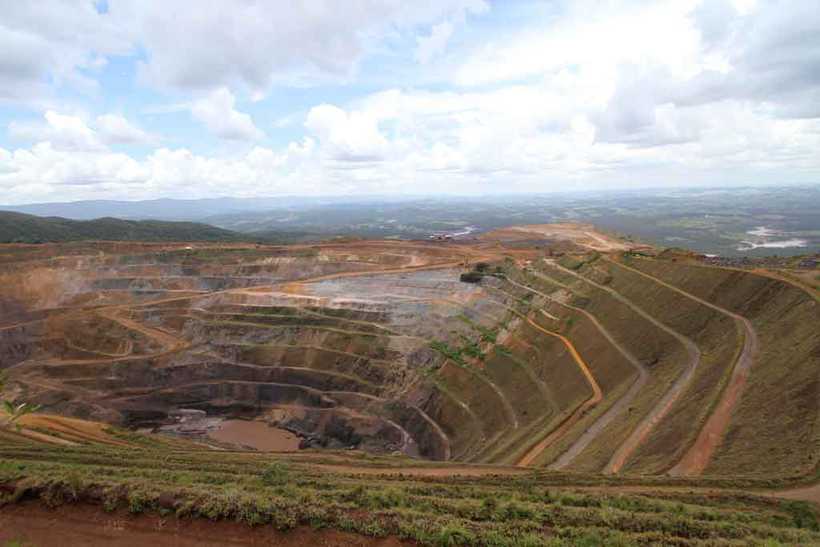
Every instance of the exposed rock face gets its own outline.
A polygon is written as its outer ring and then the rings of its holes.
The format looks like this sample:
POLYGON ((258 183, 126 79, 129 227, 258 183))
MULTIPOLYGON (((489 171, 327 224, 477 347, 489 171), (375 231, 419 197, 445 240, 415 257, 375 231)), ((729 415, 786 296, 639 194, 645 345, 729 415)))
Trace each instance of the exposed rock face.
MULTIPOLYGON (((351 448, 436 459, 542 466, 581 471, 664 473, 686 458, 708 473, 807 473, 816 466, 817 452, 807 447, 817 435, 820 306, 813 294, 781 278, 656 258, 584 252, 548 252, 535 236, 557 237, 552 227, 498 232, 509 240, 470 243, 362 242, 283 247, 241 246, 77 246, 15 259, 0 256, 0 323, 0 369, 7 373, 6 392, 58 413, 133 427, 155 428, 179 423, 181 411, 205 413, 202 423, 230 418, 252 418, 299 436, 303 447, 351 448), (480 283, 461 283, 458 276, 482 261, 480 283), (689 456, 695 446, 708 446, 709 457, 689 456), (707 422, 716 407, 726 419, 707 422)), ((594 249, 615 244, 582 226, 579 237, 594 249)))
MULTIPOLYGON (((331 245, 308 248, 212 248, 196 251, 173 249, 137 254, 71 257, 72 275, 60 274, 69 263, 36 266, 49 295, 45 300, 29 292, 24 299, 6 298, 6 308, 15 310, 10 327, 0 331, 0 368, 11 368, 15 390, 52 411, 134 427, 150 427, 179 422, 181 412, 204 412, 210 416, 267 416, 273 409, 282 411, 271 422, 302 437, 302 446, 365 449, 438 459, 452 458, 451 440, 426 407, 440 388, 428 376, 442 365, 446 356, 430 347, 433 342, 456 344, 476 335, 475 324, 491 329, 503 314, 503 307, 479 287, 458 283, 459 265, 464 253, 443 247, 370 243, 351 254, 349 247, 331 245)), ((14 264, 5 278, 22 283, 27 271, 26 264, 14 264)))

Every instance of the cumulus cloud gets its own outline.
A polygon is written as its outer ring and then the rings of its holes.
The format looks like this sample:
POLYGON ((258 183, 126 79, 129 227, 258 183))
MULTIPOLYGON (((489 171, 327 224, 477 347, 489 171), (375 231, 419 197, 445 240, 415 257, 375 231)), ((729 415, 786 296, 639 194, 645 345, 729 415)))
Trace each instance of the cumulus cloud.
POLYGON ((348 113, 335 105, 323 104, 311 109, 306 118, 305 125, 308 130, 317 136, 332 158, 353 161, 377 160, 382 158, 384 153, 387 142, 379 130, 377 117, 369 113, 357 112, 348 113))
POLYGON ((107 150, 72 150, 60 149, 47 142, 37 144, 28 149, 6 150, 0 148, 0 187, 6 203, 15 203, 61 199, 90 199, 115 196, 126 199, 147 199, 159 195, 179 197, 205 197, 217 195, 250 195, 287 193, 298 187, 308 193, 327 191, 329 186, 313 173, 315 151, 310 140, 291 145, 281 152, 256 146, 247 153, 228 158, 216 158, 196 154, 185 148, 174 149, 160 148, 138 161, 128 155, 107 150))
POLYGON ((192 116, 198 121, 205 125, 208 130, 219 138, 230 140, 254 140, 264 137, 262 131, 257 128, 248 114, 236 110, 235 105, 236 100, 233 94, 226 88, 220 88, 193 103, 190 108, 192 116))
POLYGON ((84 91, 94 90, 98 84, 83 71, 99 67, 103 55, 127 53, 131 47, 131 42, 122 28, 96 10, 93 2, 65 2, 57 0, 44 0, 36 2, 8 2, 3 5, 3 15, 0 24, 0 100, 30 102, 36 102, 45 98, 49 92, 49 82, 64 83, 84 91))
POLYGON ((15 14, 13 33, 0 30, 0 76, 17 95, 56 72, 83 79, 110 51, 140 46, 142 83, 173 92, 168 99, 219 138, 236 141, 210 156, 195 152, 195 147, 159 148, 138 159, 112 151, 110 145, 158 142, 132 122, 110 113, 88 118, 54 107, 37 123, 13 122, 7 130, 18 149, 0 149, 0 188, 8 200, 31 200, 50 191, 54 200, 70 187, 72 197, 238 194, 520 190, 615 185, 817 181, 820 163, 820 14, 810 2, 750 0, 568 1, 549 3, 549 16, 526 17, 527 6, 518 2, 505 17, 522 10, 521 24, 498 24, 485 20, 477 33, 462 33, 488 4, 477 0, 448 0, 433 3, 351 0, 342 11, 334 3, 300 2, 286 10, 265 2, 215 2, 203 11, 196 2, 155 3, 124 0, 112 3, 105 17, 85 9, 65 24, 72 32, 37 26, 15 14), (253 111, 259 119, 273 87, 327 83, 304 94, 314 100, 288 111, 271 112, 268 139, 242 107, 244 99, 260 99, 253 111), (401 43, 403 58, 418 77, 411 86, 356 87, 356 81, 384 68, 359 62, 371 51, 380 60, 397 58, 383 51, 401 43), (71 37, 89 21, 101 23, 89 45, 71 37), (55 49, 66 43, 67 61, 53 61, 55 49), (118 41, 107 34, 105 24, 121 29, 118 41), (5 55, 4 43, 16 48, 21 55, 5 55))
POLYGON ((217 0, 209 3, 206 10, 198 0, 181 0, 171 3, 154 0, 120 0, 109 2, 105 11, 92 1, 71 2, 47 0, 35 2, 14 2, 4 7, 0 30, 0 100, 28 102, 49 95, 53 86, 67 84, 86 92, 100 90, 92 72, 105 64, 108 56, 145 52, 140 71, 143 82, 159 87, 187 91, 207 91, 223 87, 241 89, 259 98, 277 81, 318 81, 348 76, 367 49, 395 31, 411 31, 449 18, 462 19, 469 13, 480 13, 489 9, 485 0, 443 0, 423 3, 388 0, 349 0, 341 10, 337 3, 321 1, 292 2, 287 7, 275 2, 217 0))
POLYGON ((101 136, 102 140, 108 144, 155 144, 159 139, 155 136, 134 125, 123 116, 115 114, 106 114, 96 117, 96 126, 101 136))
POLYGON ((45 111, 44 116, 44 122, 26 123, 10 122, 8 129, 9 136, 15 140, 39 142, 47 142, 51 145, 61 149, 74 150, 96 150, 104 148, 96 132, 88 126, 86 122, 79 116, 66 115, 53 111, 45 111))
POLYGON ((106 150, 108 145, 123 144, 154 144, 159 141, 158 137, 144 131, 119 114, 106 114, 98 116, 91 124, 82 116, 59 113, 50 109, 44 113, 42 122, 11 122, 8 127, 8 136, 14 140, 36 143, 47 143, 54 148, 62 150, 106 150))
POLYGON ((111 4, 111 17, 133 30, 134 37, 145 48, 148 58, 142 68, 143 79, 156 85, 188 90, 212 89, 223 86, 244 88, 253 93, 265 92, 274 81, 298 79, 316 80, 332 76, 347 76, 368 45, 390 32, 435 23, 448 16, 456 17, 488 9, 484 0, 440 0, 436 2, 399 2, 391 0, 347 0, 342 8, 337 2, 312 1, 288 3, 287 7, 275 2, 237 2, 226 0, 210 1, 206 10, 197 0, 166 2, 138 0, 126 0, 111 4))
POLYGON ((28 149, 0 151, 0 189, 9 201, 30 201, 47 194, 49 199, 113 197, 136 199, 160 195, 199 197, 218 195, 333 194, 352 192, 445 192, 506 191, 630 184, 636 176, 673 185, 713 181, 717 173, 723 183, 747 183, 753 175, 757 181, 809 181, 820 172, 820 123, 814 120, 778 119, 746 103, 707 104, 688 107, 685 116, 672 105, 660 105, 632 141, 602 139, 597 123, 577 107, 562 113, 564 103, 540 110, 556 98, 549 86, 462 92, 389 91, 372 94, 346 107, 326 104, 313 108, 304 120, 308 136, 281 148, 255 146, 244 152, 222 157, 201 155, 184 148, 156 150, 140 161, 108 150, 67 150, 43 142, 28 149))
POLYGON ((575 111, 595 122, 600 140, 652 147, 698 140, 709 121, 699 115, 707 105, 724 104, 724 108, 710 108, 712 116, 736 111, 742 103, 754 103, 759 115, 808 120, 820 116, 820 11, 802 1, 758 2, 735 0, 667 0, 653 3, 612 2, 605 6, 587 1, 573 2, 545 27, 532 27, 476 49, 453 74, 453 83, 466 87, 536 79, 558 91, 569 81, 572 85, 563 89, 558 100, 573 103, 571 93, 583 93, 587 98, 586 105, 575 111))

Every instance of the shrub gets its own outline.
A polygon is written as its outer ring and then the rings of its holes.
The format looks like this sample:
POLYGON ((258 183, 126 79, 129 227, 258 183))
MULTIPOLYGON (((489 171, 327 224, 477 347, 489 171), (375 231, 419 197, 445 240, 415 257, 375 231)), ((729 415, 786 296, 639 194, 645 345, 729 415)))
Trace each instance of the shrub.
POLYGON ((261 474, 262 483, 268 486, 278 486, 286 484, 288 482, 290 473, 286 465, 282 462, 274 461, 269 464, 261 474))
POLYGON ((129 492, 127 497, 128 501, 128 508, 130 512, 136 514, 144 512, 150 509, 152 506, 151 500, 147 494, 138 490, 133 490, 129 492))
POLYGON ((494 496, 484 498, 482 502, 481 507, 478 512, 478 518, 481 520, 491 520, 493 519, 498 508, 498 499, 494 496))
POLYGON ((455 525, 449 525, 441 528, 437 533, 435 539, 435 544, 444 547, 467 545, 474 545, 476 540, 475 535, 465 528, 455 525))
POLYGON ((820 524, 816 515, 809 503, 801 501, 788 501, 782 503, 782 508, 792 515, 794 526, 798 528, 804 528, 816 531, 820 531, 820 524))

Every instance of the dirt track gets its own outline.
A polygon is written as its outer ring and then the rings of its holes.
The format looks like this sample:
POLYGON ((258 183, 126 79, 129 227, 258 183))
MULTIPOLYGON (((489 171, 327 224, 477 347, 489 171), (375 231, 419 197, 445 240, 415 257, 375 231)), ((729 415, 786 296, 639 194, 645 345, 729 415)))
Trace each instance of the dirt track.
MULTIPOLYGON (((94 313, 119 323, 125 327, 136 331, 160 343, 165 348, 158 353, 147 355, 130 355, 114 357, 102 357, 98 359, 63 359, 47 361, 51 365, 89 364, 107 362, 126 362, 131 360, 158 357, 180 351, 189 347, 189 343, 161 330, 147 327, 135 321, 121 316, 121 312, 134 308, 148 307, 175 302, 187 301, 227 294, 238 294, 271 287, 270 284, 251 287, 234 288, 184 296, 171 297, 138 304, 119 304, 88 309, 89 313, 94 313)), ((280 284, 286 288, 290 285, 298 285, 342 278, 405 273, 428 270, 445 269, 462 266, 466 259, 491 260, 498 258, 498 255, 482 253, 477 255, 471 255, 462 260, 431 263, 401 267, 361 270, 328 274, 280 284)), ((370 246, 382 246, 384 242, 372 242, 370 246)), ((418 245, 404 245, 408 247, 430 248, 418 245)), ((8 329, 15 328, 23 324, 4 327, 8 329)))
POLYGON ((580 355, 570 340, 558 333, 543 328, 531 319, 527 317, 528 324, 538 330, 548 335, 560 339, 565 345, 590 385, 593 394, 577 408, 553 431, 528 451, 516 464, 521 467, 527 467, 549 446, 563 435, 589 410, 599 403, 603 398, 601 389, 591 372, 587 364, 580 355))
POLYGON ((494 230, 482 235, 482 239, 516 239, 537 237, 562 241, 567 241, 588 249, 604 252, 621 251, 629 249, 632 245, 618 239, 596 231, 592 225, 580 223, 567 222, 565 223, 539 224, 516 226, 494 230))
POLYGON ((231 545, 298 547, 313 546, 336 547, 349 546, 372 547, 392 547, 415 544, 394 538, 374 538, 343 532, 302 527, 286 532, 280 532, 271 526, 250 527, 246 524, 228 521, 212 521, 204 519, 188 519, 166 518, 151 514, 133 515, 126 512, 106 513, 96 506, 77 504, 64 505, 52 510, 37 502, 25 502, 0 509, 0 545, 11 545, 15 540, 25 547, 76 546, 141 547, 148 545, 155 547, 217 547, 231 545))
POLYGON ((675 402, 690 382, 700 362, 700 350, 692 340, 673 330, 636 305, 616 291, 589 279, 552 261, 546 261, 556 268, 610 294, 647 320, 677 339, 683 345, 690 357, 686 368, 660 400, 640 422, 628 437, 617 449, 602 472, 609 474, 618 473, 632 454, 644 441, 657 424, 663 419, 670 410, 675 402))
MULTIPOLYGON (((362 467, 340 464, 307 464, 311 467, 338 473, 360 475, 385 475, 427 477, 480 477, 497 475, 525 475, 529 473, 536 473, 536 469, 507 466, 475 465, 460 465, 392 468, 362 467)), ((588 486, 567 484, 555 487, 569 490, 588 491, 598 491, 606 493, 650 493, 662 491, 677 492, 698 492, 718 494, 738 491, 739 489, 698 486, 630 485, 588 486)), ((745 493, 776 498, 808 501, 820 505, 820 483, 794 488, 771 490, 741 490, 745 493)))
MULTIPOLYGON (((635 380, 625 394, 616 401, 607 411, 591 424, 581 436, 575 441, 570 446, 557 460, 548 466, 552 470, 562 469, 574 460, 589 444, 597 436, 620 414, 627 408, 637 394, 646 384, 649 374, 645 367, 613 337, 594 315, 583 309, 556 300, 546 294, 511 280, 507 280, 515 285, 529 290, 562 306, 582 314, 590 320, 604 337, 636 370, 638 374, 635 380)), ((535 272, 535 277, 547 277, 535 272)))
MULTIPOLYGON (((749 320, 744 317, 713 304, 646 273, 620 263, 615 264, 643 276, 684 296, 732 318, 742 326, 744 334, 743 347, 734 365, 729 382, 722 394, 720 400, 699 433, 693 445, 689 448, 680 461, 668 472, 674 476, 700 475, 707 466, 724 435, 729 423, 733 410, 741 397, 747 382, 750 370, 758 350, 758 339, 755 331, 749 320)), ((614 264, 610 259, 605 259, 614 264)))

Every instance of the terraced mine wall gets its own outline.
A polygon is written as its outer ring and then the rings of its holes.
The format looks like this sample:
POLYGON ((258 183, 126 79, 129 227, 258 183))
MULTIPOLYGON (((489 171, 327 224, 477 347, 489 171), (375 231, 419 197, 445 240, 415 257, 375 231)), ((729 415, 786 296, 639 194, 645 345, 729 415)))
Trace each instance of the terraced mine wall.
MULTIPOLYGON (((603 471, 614 454, 640 422, 662 398, 671 383, 684 371, 688 357, 684 347, 676 338, 651 321, 651 316, 641 315, 639 308, 608 286, 586 278, 578 272, 566 269, 556 264, 542 263, 523 279, 533 287, 548 292, 591 314, 613 338, 625 348, 649 373, 648 380, 628 406, 611 421, 586 445, 582 451, 564 466, 568 469, 591 471, 603 471)), ((548 450, 544 459, 554 462, 569 446, 568 438, 548 450)), ((594 415, 577 425, 572 433, 572 437, 578 437, 592 424, 594 415)), ((601 374, 604 385, 612 384, 620 375, 601 374)), ((579 337, 569 333, 580 345, 587 336, 579 337)), ((603 347, 607 354, 613 354, 616 349, 603 347)), ((633 376, 634 371, 628 371, 626 381, 633 376)), ((609 391, 613 393, 617 387, 613 385, 609 391)), ((603 338, 602 334, 592 335, 596 338, 603 338)))
POLYGON ((595 276, 609 281, 608 285, 673 330, 692 341, 698 347, 699 361, 694 367, 691 379, 687 383, 661 427, 656 427, 637 450, 626 468, 648 472, 662 472, 668 470, 682 455, 706 419, 730 373, 741 343, 735 322, 729 317, 683 296, 664 286, 642 277, 614 263, 603 260, 583 270, 586 275, 595 276))
POLYGON ((801 476, 816 470, 818 452, 818 307, 814 297, 789 283, 755 274, 663 260, 586 253, 555 259, 533 252, 520 259, 498 253, 496 244, 480 247, 367 242, 354 246, 181 249, 113 256, 70 256, 29 265, 37 274, 27 281, 25 264, 5 265, 4 275, 25 287, 16 297, 3 293, 27 321, 5 324, 0 332, 0 366, 8 371, 14 393, 53 412, 133 427, 167 427, 182 410, 203 410, 211 417, 257 419, 300 435, 305 446, 360 449, 437 460, 454 460, 612 474, 731 474, 801 476), (471 257, 490 272, 477 284, 458 281, 471 257), (737 390, 737 367, 748 367, 748 379, 734 404, 725 395, 737 390), (706 443, 702 457, 697 453, 707 428, 716 428, 719 443, 706 443), (749 328, 753 328, 756 343, 749 349, 749 328), (713 416, 728 415, 722 427, 713 416))
POLYGON ((707 469, 706 473, 793 476, 805 475, 817 468, 820 451, 820 308, 816 299, 806 291, 784 281, 749 272, 655 260, 632 259, 628 265, 652 275, 699 297, 747 318, 752 324, 759 339, 759 350, 749 373, 748 382, 729 423, 724 439, 707 469))

